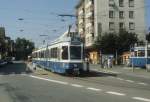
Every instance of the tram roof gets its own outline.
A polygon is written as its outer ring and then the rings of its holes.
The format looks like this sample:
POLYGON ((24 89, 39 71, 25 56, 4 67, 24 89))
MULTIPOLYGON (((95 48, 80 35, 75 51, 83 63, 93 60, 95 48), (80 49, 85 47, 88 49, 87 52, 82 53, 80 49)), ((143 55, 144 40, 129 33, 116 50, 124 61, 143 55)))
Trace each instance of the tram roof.
MULTIPOLYGON (((138 50, 145 50, 146 48, 146 46, 137 46, 131 49, 138 50)), ((149 45, 148 48, 149 49, 150 49, 149 45)))
POLYGON ((36 50, 36 51, 46 48, 48 46, 55 45, 56 44, 68 42, 69 43, 70 42, 72 44, 81 44, 81 41, 78 35, 80 35, 78 33, 71 29, 70 31, 70 36, 68 32, 69 32, 68 30, 58 38, 57 39, 53 41, 48 44, 43 45, 36 50), (71 34, 72 34, 72 35, 71 36, 71 34), (73 34, 74 34, 74 35, 73 36, 73 34))

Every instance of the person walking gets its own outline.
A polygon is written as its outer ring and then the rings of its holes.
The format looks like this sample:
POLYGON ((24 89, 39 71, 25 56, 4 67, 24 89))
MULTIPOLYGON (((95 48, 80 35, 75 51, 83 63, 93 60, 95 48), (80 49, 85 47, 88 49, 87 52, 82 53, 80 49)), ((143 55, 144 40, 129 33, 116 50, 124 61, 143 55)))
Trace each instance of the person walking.
POLYGON ((108 68, 112 68, 112 60, 110 56, 108 59, 108 68))

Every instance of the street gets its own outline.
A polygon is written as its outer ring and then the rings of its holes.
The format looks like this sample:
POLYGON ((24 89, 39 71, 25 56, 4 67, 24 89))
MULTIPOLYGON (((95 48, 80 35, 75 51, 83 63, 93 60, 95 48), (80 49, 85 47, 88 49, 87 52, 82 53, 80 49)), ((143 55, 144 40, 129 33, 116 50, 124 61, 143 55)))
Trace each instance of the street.
POLYGON ((146 78, 140 78, 135 76, 133 77, 127 75, 117 74, 113 74, 98 72, 91 72, 90 75, 84 75, 80 77, 72 77, 61 75, 47 71, 37 69, 37 71, 33 72, 27 69, 26 65, 22 62, 18 62, 20 63, 16 63, 0 67, 0 96, 1 102, 150 102, 150 81, 146 78))

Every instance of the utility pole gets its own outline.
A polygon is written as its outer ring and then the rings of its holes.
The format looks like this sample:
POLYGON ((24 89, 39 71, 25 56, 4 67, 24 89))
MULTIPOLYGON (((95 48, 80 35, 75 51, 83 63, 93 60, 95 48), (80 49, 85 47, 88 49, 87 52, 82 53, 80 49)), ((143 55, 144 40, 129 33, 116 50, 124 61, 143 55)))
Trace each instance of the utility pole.
POLYGON ((146 40, 146 49, 145 47, 146 55, 146 70, 148 73, 148 40, 146 40))

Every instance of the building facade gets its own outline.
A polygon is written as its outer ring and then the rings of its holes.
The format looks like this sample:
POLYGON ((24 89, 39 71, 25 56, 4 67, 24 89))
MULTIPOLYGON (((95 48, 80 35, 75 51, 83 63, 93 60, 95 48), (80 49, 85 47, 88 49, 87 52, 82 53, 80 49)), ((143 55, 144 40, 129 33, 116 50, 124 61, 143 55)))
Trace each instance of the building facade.
MULTIPOLYGON (((139 38, 142 40, 146 39, 145 38, 146 29, 145 20, 145 0, 80 0, 80 1, 76 7, 77 23, 77 29, 82 39, 84 39, 85 44, 86 48, 91 48, 91 47, 93 44, 98 35, 102 35, 106 33, 113 33, 113 32, 117 33, 121 30, 125 30, 129 32, 132 32, 138 34, 138 38, 139 38)), ((96 54, 98 55, 95 55, 97 51, 93 50, 90 50, 90 55, 93 56, 97 56, 97 57, 91 59, 99 59, 99 53, 96 54)))
POLYGON ((5 38, 5 28, 4 27, 0 27, 0 59, 1 59, 4 52, 4 48, 5 38))

